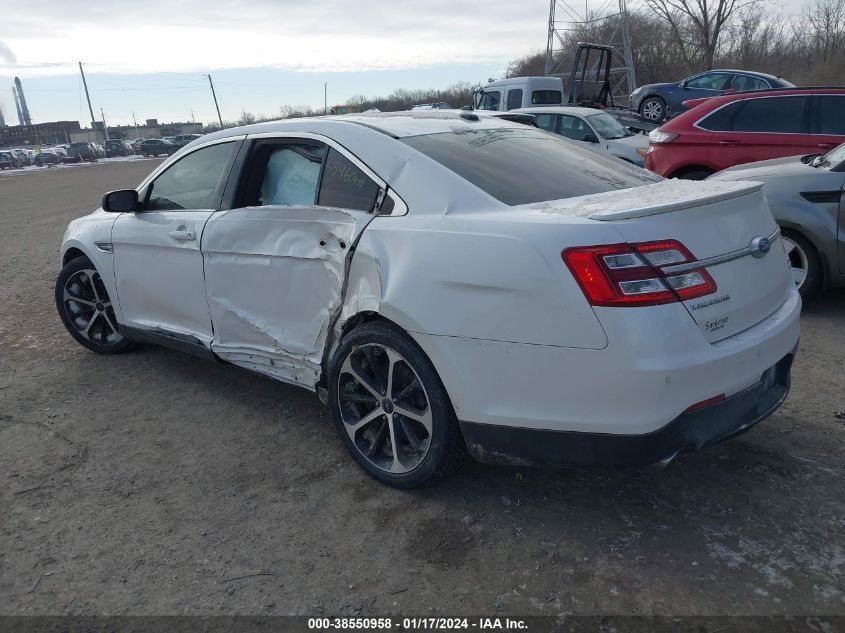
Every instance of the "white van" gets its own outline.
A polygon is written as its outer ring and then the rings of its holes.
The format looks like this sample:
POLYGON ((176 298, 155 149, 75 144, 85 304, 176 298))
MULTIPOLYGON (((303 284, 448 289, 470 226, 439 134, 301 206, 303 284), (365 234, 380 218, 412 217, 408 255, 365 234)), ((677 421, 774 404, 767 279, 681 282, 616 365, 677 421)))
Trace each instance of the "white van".
POLYGON ((529 108, 543 106, 559 106, 563 104, 563 87, 561 79, 556 77, 519 77, 492 81, 481 88, 474 95, 473 108, 479 110, 507 111, 519 108, 529 108))

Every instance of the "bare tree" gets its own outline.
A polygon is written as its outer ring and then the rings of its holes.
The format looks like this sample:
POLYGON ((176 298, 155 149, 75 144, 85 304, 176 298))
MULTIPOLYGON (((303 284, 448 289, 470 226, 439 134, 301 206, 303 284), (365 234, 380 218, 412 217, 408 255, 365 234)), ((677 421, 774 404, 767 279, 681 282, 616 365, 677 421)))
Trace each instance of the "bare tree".
POLYGON ((675 39, 678 44, 685 63, 691 72, 695 72, 699 60, 705 69, 713 68, 719 45, 720 38, 736 12, 742 8, 752 4, 757 0, 645 0, 647 6, 651 8, 657 16, 668 24, 675 39))

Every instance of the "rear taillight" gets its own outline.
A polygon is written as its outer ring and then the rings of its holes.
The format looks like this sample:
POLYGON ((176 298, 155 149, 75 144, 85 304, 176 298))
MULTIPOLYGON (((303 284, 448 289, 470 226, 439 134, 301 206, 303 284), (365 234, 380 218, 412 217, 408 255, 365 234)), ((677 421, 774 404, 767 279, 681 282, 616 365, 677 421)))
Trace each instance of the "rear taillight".
POLYGON ((612 306, 616 307, 656 305, 687 300, 707 295, 716 291, 716 283, 704 268, 687 270, 677 274, 666 274, 664 268, 697 261, 685 246, 675 240, 651 242, 568 248, 561 255, 590 303, 595 306, 612 306))
POLYGON ((655 144, 665 144, 671 142, 678 137, 678 134, 663 131, 660 129, 655 129, 650 132, 648 136, 650 143, 655 144))

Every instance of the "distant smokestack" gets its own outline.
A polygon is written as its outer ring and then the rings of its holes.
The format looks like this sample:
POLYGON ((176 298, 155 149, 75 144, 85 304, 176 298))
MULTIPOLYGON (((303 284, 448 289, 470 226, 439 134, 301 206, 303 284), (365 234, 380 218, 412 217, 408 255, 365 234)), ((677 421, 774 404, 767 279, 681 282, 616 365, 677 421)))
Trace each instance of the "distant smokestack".
POLYGON ((2 110, 1 108, 0 110, 0 127, 5 127, 6 125, 2 110))
POLYGON ((21 110, 23 117, 23 125, 30 126, 32 125, 30 115, 22 88, 20 78, 16 77, 14 79, 21 110))
POLYGON ((16 89, 13 85, 13 94, 17 113, 17 117, 19 122, 19 125, 23 126, 24 124, 23 117, 20 105, 20 102, 18 98, 18 94, 16 89))

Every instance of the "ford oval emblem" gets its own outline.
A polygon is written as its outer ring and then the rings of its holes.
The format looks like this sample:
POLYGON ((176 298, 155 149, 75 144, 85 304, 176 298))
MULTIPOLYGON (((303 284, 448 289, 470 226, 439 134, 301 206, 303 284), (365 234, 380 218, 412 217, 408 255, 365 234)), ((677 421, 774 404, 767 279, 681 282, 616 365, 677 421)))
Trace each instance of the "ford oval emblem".
POLYGON ((749 247, 752 256, 756 258, 762 258, 771 250, 771 241, 766 237, 759 236, 752 239, 749 247))

